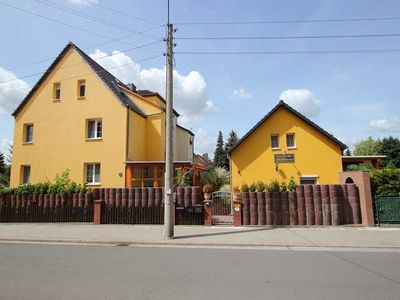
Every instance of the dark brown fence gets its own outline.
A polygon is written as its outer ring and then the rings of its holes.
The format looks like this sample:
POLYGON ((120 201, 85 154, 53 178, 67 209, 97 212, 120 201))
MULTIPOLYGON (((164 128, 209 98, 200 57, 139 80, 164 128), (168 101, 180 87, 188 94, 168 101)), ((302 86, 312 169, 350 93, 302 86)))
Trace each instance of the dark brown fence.
MULTIPOLYGON (((108 224, 164 224, 164 207, 163 203, 164 195, 164 188, 156 187, 154 188, 113 188, 97 189, 93 191, 96 199, 104 200, 101 210, 101 223, 108 224)), ((176 188, 175 225, 201 225, 204 223, 203 210, 200 200, 200 187, 176 188)))
POLYGON ((296 191, 271 193, 269 192, 242 192, 242 221, 243 225, 330 225, 353 224, 361 224, 361 219, 359 193, 357 186, 354 184, 348 184, 344 185, 302 185, 297 187, 296 191))
MULTIPOLYGON (((111 224, 163 224, 164 220, 164 188, 100 188, 84 194, 62 194, 4 195, 0 196, 0 222, 94 222, 94 200, 102 200, 100 223, 111 224)), ((176 188, 175 225, 204 225, 204 217, 200 191, 200 187, 176 188)))
POLYGON ((93 193, 66 194, 53 194, 13 195, 4 195, 0 196, 0 222, 93 222, 93 193))

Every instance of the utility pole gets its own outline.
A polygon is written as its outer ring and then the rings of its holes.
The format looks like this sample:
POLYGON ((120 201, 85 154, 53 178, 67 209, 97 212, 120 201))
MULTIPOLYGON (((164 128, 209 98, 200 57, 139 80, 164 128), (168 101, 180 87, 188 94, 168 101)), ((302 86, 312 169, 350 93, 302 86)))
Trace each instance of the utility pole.
POLYGON ((165 156, 165 188, 164 211, 164 239, 172 239, 174 236, 173 204, 173 194, 174 190, 173 183, 174 170, 173 163, 174 152, 173 145, 173 116, 174 118, 173 111, 173 49, 174 45, 173 40, 173 31, 174 33, 173 25, 169 23, 169 7, 168 10, 168 16, 167 33, 166 44, 167 48, 166 55, 166 133, 165 156))

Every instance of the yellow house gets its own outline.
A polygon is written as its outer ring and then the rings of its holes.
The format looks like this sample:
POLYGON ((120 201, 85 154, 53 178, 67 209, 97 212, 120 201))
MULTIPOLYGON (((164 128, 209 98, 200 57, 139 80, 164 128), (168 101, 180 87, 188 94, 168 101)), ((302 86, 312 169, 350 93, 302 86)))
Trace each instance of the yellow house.
MULTIPOLYGON (((96 186, 108 187, 139 186, 163 186, 165 156, 164 152, 165 134, 165 101, 159 94, 148 91, 138 91, 133 84, 123 84, 70 41, 18 107, 13 114, 15 120, 13 158, 11 172, 11 186, 27 183, 34 183, 52 180, 57 173, 69 168, 71 179, 79 183, 96 186)), ((194 133, 176 124, 179 114, 174 112, 175 154, 174 158, 175 166, 191 167, 193 160, 194 133)))
POLYGON ((244 183, 250 184, 259 180, 265 183, 275 180, 282 182, 288 182, 292 176, 298 184, 334 184, 339 182, 338 172, 342 171, 342 162, 341 158, 342 152, 347 146, 281 100, 277 105, 246 134, 230 151, 232 187, 240 186, 244 183))

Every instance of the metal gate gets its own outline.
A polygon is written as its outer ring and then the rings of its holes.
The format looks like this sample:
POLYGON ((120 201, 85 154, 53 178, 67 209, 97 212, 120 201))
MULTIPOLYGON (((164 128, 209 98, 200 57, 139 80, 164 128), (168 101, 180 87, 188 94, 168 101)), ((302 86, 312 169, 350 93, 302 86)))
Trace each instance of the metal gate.
POLYGON ((212 193, 212 212, 213 216, 228 216, 232 215, 232 201, 231 192, 227 191, 217 191, 212 193))
POLYGON ((376 215, 378 224, 385 223, 390 223, 399 224, 400 222, 400 196, 398 197, 376 197, 375 199, 376 211, 376 215))

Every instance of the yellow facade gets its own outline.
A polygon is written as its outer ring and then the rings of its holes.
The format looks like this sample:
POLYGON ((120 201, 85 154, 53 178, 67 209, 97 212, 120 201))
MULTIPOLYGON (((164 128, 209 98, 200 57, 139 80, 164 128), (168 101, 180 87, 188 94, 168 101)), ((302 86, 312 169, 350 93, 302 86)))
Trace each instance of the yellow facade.
POLYGON ((331 138, 325 133, 315 126, 311 125, 309 120, 292 112, 286 105, 278 105, 276 110, 274 111, 233 149, 230 154, 231 162, 232 187, 240 186, 244 183, 250 184, 259 181, 266 183, 276 179, 280 182, 288 182, 292 176, 296 182, 300 184, 300 178, 315 178, 316 183, 321 184, 334 184, 339 182, 338 172, 342 171, 341 153, 344 145, 337 142, 331 138), (275 163, 275 154, 291 154, 294 153, 294 162, 287 162, 275 163), (287 147, 286 138, 286 134, 294 134, 295 139, 295 147, 287 147), (273 149, 271 145, 271 135, 278 135, 279 145, 278 149, 273 149))
MULTIPOLYGON (((154 99, 147 104, 145 98, 127 92, 126 95, 142 110, 137 112, 120 102, 115 95, 99 76, 76 49, 74 44, 68 45, 63 55, 59 57, 56 64, 44 78, 25 102, 15 112, 14 146, 10 185, 14 187, 22 183, 23 178, 22 170, 23 166, 30 166, 30 182, 35 183, 53 180, 56 174, 69 169, 71 179, 81 184, 86 184, 86 163, 100 163, 100 183, 94 185, 105 187, 120 187, 125 186, 126 174, 126 165, 128 161, 164 161, 165 127, 165 113, 161 106, 153 104, 154 99), (88 125, 88 120, 102 120, 102 137, 97 139, 87 139, 88 125), (25 143, 25 132, 26 124, 33 124, 33 143, 25 143), (79 85, 84 80, 85 84, 85 97, 79 98, 79 85), (56 83, 60 86, 60 100, 54 100, 56 83)), ((177 144, 187 148, 191 147, 184 142, 177 144)), ((190 162, 191 157, 187 156, 180 159, 190 162)))

